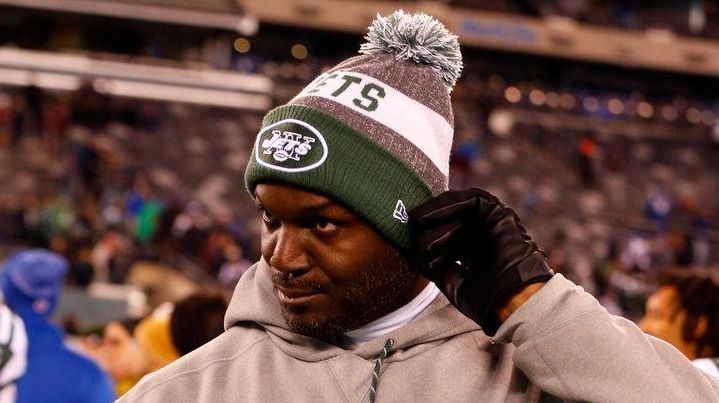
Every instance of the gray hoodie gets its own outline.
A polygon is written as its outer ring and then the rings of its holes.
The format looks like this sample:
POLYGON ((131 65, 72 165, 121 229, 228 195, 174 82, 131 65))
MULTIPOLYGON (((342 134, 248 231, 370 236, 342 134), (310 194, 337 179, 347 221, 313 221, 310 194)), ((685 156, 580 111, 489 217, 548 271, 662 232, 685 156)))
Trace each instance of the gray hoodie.
POLYGON ((119 402, 367 402, 375 359, 389 337, 395 342, 382 367, 377 388, 377 402, 538 402, 540 389, 567 400, 601 402, 719 402, 719 383, 696 370, 688 360, 670 345, 644 334, 630 321, 609 315, 593 297, 560 275, 556 276, 507 320, 491 340, 474 322, 464 317, 441 295, 419 316, 405 326, 366 344, 338 347, 293 333, 287 329, 273 290, 267 264, 261 261, 244 274, 236 289, 225 319, 226 330, 220 337, 145 378, 119 402))

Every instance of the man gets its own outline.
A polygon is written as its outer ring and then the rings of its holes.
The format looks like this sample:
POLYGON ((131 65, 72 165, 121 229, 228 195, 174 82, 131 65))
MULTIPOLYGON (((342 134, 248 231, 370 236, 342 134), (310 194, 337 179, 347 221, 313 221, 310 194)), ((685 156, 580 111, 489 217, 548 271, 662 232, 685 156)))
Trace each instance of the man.
POLYGON ((225 317, 225 333, 139 383, 121 402, 414 402, 518 402, 537 401, 541 390, 568 400, 612 402, 717 401, 719 386, 694 369, 691 363, 664 342, 645 336, 632 322, 611 316, 590 296, 560 275, 554 275, 512 211, 480 189, 447 192, 453 119, 449 93, 462 68, 457 38, 429 16, 398 13, 374 21, 360 55, 343 62, 318 77, 294 99, 266 114, 245 174, 245 183, 262 213, 262 260, 241 277, 225 317))
POLYGON ((28 339, 27 368, 25 374, 16 382, 18 403, 53 402, 72 402, 103 403, 110 402, 115 398, 110 378, 94 362, 65 347, 62 331, 51 324, 49 318, 56 306, 68 267, 67 259, 57 254, 43 249, 29 249, 12 254, 4 263, 0 277, 0 284, 6 303, 24 322, 28 339))
POLYGON ((639 323, 640 328, 647 333, 664 340, 674 346, 689 359, 693 361, 694 365, 706 373, 719 378, 719 354, 719 282, 711 272, 686 269, 681 271, 667 272, 660 276, 658 289, 647 299, 645 315, 639 323))

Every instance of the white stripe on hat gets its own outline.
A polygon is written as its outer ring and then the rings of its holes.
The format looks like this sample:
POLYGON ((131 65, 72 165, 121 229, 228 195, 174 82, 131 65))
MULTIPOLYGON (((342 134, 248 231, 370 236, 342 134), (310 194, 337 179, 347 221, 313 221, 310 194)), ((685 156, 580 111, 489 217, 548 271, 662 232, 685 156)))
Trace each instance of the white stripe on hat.
POLYGON ((449 158, 453 134, 453 128, 443 116, 421 103, 379 80, 361 73, 348 71, 332 71, 323 74, 318 77, 289 102, 290 105, 300 98, 311 96, 316 96, 339 103, 393 130, 417 146, 434 164, 444 176, 449 174, 449 158))

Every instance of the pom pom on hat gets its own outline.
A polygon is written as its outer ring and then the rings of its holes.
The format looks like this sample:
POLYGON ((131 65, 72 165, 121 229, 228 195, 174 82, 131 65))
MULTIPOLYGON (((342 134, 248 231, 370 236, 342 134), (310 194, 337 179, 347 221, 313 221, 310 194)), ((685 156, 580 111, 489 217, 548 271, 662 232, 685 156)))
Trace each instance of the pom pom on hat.
POLYGON ((398 10, 386 17, 378 15, 369 28, 368 34, 365 38, 368 42, 361 45, 359 53, 368 54, 383 52, 395 54, 397 59, 406 59, 429 65, 435 70, 449 90, 453 88, 463 69, 462 58, 457 36, 448 31, 443 24, 431 16, 423 13, 415 14, 405 14, 403 10, 398 10))

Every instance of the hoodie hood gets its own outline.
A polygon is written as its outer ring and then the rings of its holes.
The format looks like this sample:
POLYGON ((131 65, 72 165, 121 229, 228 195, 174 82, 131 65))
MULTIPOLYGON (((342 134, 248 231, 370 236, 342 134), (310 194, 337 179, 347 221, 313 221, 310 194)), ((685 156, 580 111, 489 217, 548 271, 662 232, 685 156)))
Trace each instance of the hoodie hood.
POLYGON ((261 260, 241 277, 225 317, 226 331, 212 341, 143 379, 121 402, 166 402, 187 403, 235 400, 258 402, 368 402, 375 397, 380 401, 458 401, 527 402, 527 378, 512 365, 512 348, 504 345, 494 345, 473 321, 461 315, 441 294, 415 318, 401 327, 366 343, 337 346, 294 333, 288 329, 271 281, 271 267, 261 260))
POLYGON ((364 359, 373 359, 383 347, 388 338, 394 339, 394 344, 388 362, 402 360, 430 349, 444 340, 461 334, 478 330, 478 325, 464 316, 451 305, 444 295, 440 295, 417 317, 405 326, 369 342, 359 345, 351 343, 340 347, 292 332, 288 329, 272 285, 269 265, 261 259, 242 276, 235 290, 225 317, 225 329, 235 326, 248 326, 253 323, 265 329, 275 345, 289 355, 304 361, 320 361, 351 351, 364 359))

